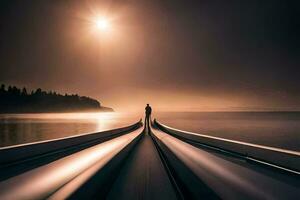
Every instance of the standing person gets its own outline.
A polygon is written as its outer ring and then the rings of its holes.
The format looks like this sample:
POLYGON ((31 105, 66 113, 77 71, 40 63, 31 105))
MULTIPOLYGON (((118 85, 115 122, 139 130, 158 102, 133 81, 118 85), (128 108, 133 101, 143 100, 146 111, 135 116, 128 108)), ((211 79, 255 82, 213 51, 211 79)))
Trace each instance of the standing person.
POLYGON ((149 130, 150 125, 149 127, 149 122, 151 118, 152 109, 149 105, 148 103, 147 106, 145 108, 145 116, 146 114, 145 118, 145 122, 147 125, 149 130))

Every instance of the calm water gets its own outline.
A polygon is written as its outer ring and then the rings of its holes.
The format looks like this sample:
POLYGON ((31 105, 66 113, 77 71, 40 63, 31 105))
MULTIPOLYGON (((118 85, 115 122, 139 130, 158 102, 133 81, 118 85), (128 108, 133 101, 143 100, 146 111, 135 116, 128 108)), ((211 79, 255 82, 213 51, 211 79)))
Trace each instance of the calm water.
POLYGON ((160 113, 157 118, 161 122, 172 127, 184 130, 231 139, 265 145, 300 151, 300 112, 198 112, 200 113, 193 112, 188 113, 160 113))
MULTIPOLYGON (((153 113, 153 118, 157 118, 161 122, 165 124, 179 129, 232 139, 288 149, 300 151, 300 112, 296 113, 285 113, 281 112, 273 113, 257 113, 237 112, 233 113, 225 112, 202 112, 182 113, 153 113)), ((129 125, 135 123, 141 118, 143 113, 138 114, 104 113, 62 113, 58 114, 28 114, 0 115, 0 146, 6 146, 62 137, 79 134, 106 130, 129 125)))
POLYGON ((127 126, 139 121, 139 117, 136 115, 127 115, 115 113, 58 113, 56 114, 51 113, 47 114, 0 114, 0 147, 45 140, 64 137, 74 135, 107 130, 127 126))

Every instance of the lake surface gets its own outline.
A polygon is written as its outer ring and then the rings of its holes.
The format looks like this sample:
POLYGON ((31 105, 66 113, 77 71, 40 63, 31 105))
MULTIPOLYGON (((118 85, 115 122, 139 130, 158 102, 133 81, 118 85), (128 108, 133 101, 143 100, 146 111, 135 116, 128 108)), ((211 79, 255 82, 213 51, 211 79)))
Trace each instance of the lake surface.
POLYGON ((258 144, 282 148, 292 150, 300 151, 300 112, 189 112, 183 113, 160 113, 157 118, 160 122, 172 127, 188 131, 236 140, 258 144))
POLYGON ((0 147, 45 140, 60 138, 80 134, 96 132, 118 128, 130 125, 136 123, 140 118, 136 115, 128 115, 116 113, 48 113, 44 114, 0 114, 0 147))
MULTIPOLYGON (((193 132, 253 143, 300 151, 300 112, 201 112, 169 112, 167 113, 153 113, 152 118, 156 118, 161 122, 172 127, 193 132)), ((79 134, 101 131, 126 126, 134 123, 143 117, 143 113, 136 114, 116 113, 60 113, 56 114, 0 114, 0 147, 7 146, 50 139, 59 138, 79 134)))

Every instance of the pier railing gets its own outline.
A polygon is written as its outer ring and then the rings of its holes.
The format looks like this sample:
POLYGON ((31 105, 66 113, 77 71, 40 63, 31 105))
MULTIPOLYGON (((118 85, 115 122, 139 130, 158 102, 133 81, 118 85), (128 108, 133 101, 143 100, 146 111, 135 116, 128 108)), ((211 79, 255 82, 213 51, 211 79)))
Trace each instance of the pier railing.
POLYGON ((43 141, 11 146, 5 147, 0 148, 0 166, 12 163, 21 161, 25 159, 31 159, 38 156, 51 154, 56 153, 60 151, 64 151, 69 148, 78 148, 79 146, 83 146, 89 143, 93 143, 94 144, 102 142, 117 137, 135 130, 139 128, 143 125, 141 120, 136 123, 125 127, 94 133, 89 133, 67 137, 62 138, 43 141))
POLYGON ((259 173, 250 166, 250 168, 241 166, 244 162, 243 161, 239 161, 235 158, 230 158, 224 159, 224 156, 214 153, 209 152, 206 150, 199 148, 169 134, 157 129, 153 129, 151 134, 159 150, 164 158, 167 167, 171 173, 172 179, 174 179, 185 199, 294 199, 298 197, 299 193, 295 192, 285 193, 281 192, 287 189, 286 184, 278 182, 263 173, 259 173))
POLYGON ((6 200, 17 199, 65 199, 69 198, 84 199, 92 199, 97 198, 102 199, 108 191, 119 169, 122 164, 121 164, 140 137, 142 133, 142 128, 138 125, 139 129, 132 131, 128 133, 85 149, 50 163, 31 170, 0 183, 0 199, 6 200))
POLYGON ((154 125, 158 127, 161 130, 191 144, 196 145, 213 150, 217 151, 244 159, 247 161, 278 169, 287 172, 295 174, 300 175, 300 152, 278 148, 255 144, 218 137, 196 133, 185 131, 170 127, 161 123, 154 119, 154 125))

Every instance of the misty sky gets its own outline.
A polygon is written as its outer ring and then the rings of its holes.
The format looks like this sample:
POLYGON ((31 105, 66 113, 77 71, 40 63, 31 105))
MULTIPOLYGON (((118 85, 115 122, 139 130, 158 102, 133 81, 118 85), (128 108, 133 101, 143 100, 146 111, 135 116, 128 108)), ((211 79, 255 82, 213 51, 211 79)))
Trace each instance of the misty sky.
POLYGON ((76 0, 0 0, 0 83, 12 84, 33 89, 40 87, 44 89, 90 96, 97 99, 106 106, 110 106, 120 111, 143 109, 145 103, 153 104, 154 109, 169 110, 300 110, 300 41, 299 6, 291 1, 266 0, 234 1, 197 0, 193 1, 165 0, 118 0, 114 1, 76 0), (92 24, 90 20, 95 15, 105 16, 110 22, 110 30, 104 33, 91 31, 92 24))

